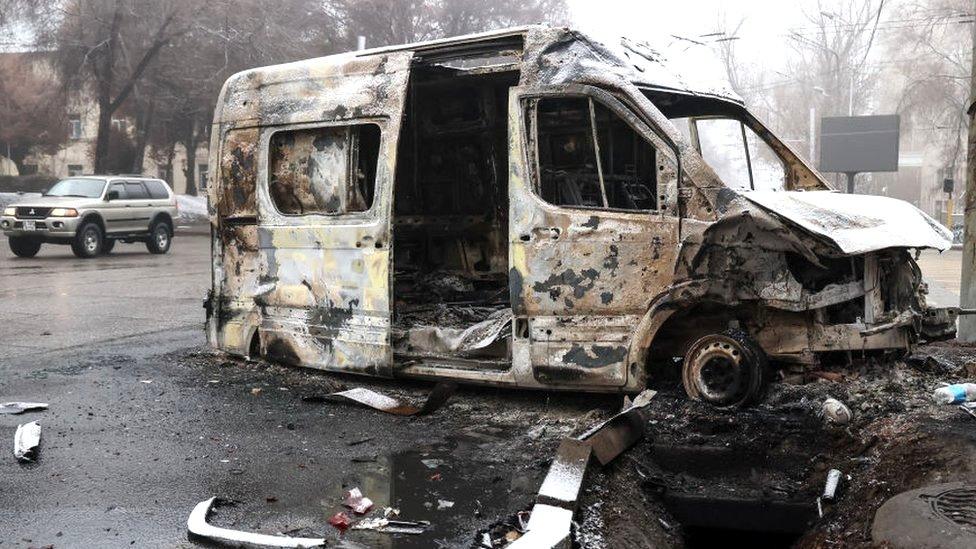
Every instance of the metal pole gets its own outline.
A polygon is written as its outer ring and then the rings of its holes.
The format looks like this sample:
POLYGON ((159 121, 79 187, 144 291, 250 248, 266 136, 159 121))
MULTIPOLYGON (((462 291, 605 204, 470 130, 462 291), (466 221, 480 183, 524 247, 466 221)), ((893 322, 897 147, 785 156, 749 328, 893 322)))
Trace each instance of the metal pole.
POLYGON ((849 116, 853 116, 854 89, 855 73, 852 67, 850 78, 849 93, 849 116))
POLYGON ((847 190, 848 194, 855 194, 855 180, 856 172, 845 172, 847 177, 847 190))
POLYGON ((363 35, 358 35, 357 38, 357 45, 356 49, 358 50, 362 50, 366 49, 366 37, 363 35))
POLYGON ((808 158, 811 166, 815 165, 815 161, 814 157, 815 153, 815 133, 816 129, 815 124, 815 107, 811 107, 809 111, 809 130, 808 134, 809 138, 809 154, 808 158))
MULTIPOLYGON (((972 30, 972 56, 970 101, 968 111, 969 120, 966 178, 964 236, 960 298, 960 306, 964 308, 976 308, 976 280, 974 280, 974 261, 976 261, 976 22, 972 30)), ((976 342, 976 316, 962 316, 959 320, 958 340, 970 343, 976 342)), ((976 0, 970 5, 976 9, 976 0)))

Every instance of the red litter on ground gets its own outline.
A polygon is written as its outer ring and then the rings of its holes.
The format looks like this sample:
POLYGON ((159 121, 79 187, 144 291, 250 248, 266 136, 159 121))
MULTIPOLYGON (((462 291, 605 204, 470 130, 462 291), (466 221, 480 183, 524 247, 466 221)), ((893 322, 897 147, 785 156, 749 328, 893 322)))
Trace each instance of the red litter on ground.
POLYGON ((332 516, 328 519, 328 523, 337 529, 341 532, 345 531, 351 526, 352 522, 351 518, 344 512, 338 512, 332 516))
POLYGON ((345 506, 350 508, 357 514, 361 515, 367 513, 373 506, 373 502, 368 498, 363 495, 359 488, 353 488, 346 492, 345 506))

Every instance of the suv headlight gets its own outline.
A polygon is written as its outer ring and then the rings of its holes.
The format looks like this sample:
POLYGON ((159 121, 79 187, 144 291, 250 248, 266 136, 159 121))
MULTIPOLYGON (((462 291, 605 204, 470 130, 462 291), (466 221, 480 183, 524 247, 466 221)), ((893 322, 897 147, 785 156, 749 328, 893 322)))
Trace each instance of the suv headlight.
POLYGON ((3 215, 8 216, 14 216, 16 213, 16 208, 11 206, 12 207, 6 207, 3 211, 3 215))
POLYGON ((70 208, 54 208, 51 212, 51 217, 77 217, 78 213, 76 209, 70 208))

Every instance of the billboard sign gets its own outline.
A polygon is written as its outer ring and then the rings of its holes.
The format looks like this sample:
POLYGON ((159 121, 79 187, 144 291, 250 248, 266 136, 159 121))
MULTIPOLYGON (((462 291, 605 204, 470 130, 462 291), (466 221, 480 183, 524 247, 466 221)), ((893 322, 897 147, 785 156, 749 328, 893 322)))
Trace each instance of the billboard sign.
POLYGON ((825 172, 856 173, 869 172, 893 172, 898 170, 900 117, 896 115, 882 115, 878 116, 826 117, 821 119, 820 140, 820 171, 825 172))

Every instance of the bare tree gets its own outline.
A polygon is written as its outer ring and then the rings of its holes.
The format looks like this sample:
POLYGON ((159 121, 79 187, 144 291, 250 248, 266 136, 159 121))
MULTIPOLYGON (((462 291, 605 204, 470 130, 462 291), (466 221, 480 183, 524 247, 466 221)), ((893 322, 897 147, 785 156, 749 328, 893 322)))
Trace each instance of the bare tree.
POLYGON ((112 153, 112 117, 125 103, 163 49, 177 37, 185 33, 187 22, 192 19, 191 3, 184 0, 67 0, 57 12, 56 22, 44 25, 46 32, 39 35, 40 44, 57 52, 62 79, 65 84, 79 88, 90 85, 98 106, 98 122, 94 153, 94 170, 101 173, 108 170, 112 153))
POLYGON ((12 159, 20 170, 24 169, 24 160, 31 151, 52 152, 64 144, 68 136, 68 126, 63 106, 66 99, 62 87, 50 84, 50 67, 44 54, 21 53, 15 54, 9 53, 0 57, 0 153, 12 159))

